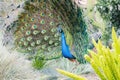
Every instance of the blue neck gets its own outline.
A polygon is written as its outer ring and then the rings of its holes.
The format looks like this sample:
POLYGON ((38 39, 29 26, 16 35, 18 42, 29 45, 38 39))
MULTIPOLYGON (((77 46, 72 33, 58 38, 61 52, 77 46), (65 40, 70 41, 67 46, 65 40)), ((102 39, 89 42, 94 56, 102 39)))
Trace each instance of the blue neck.
POLYGON ((61 39, 62 45, 66 45, 66 41, 64 33, 62 31, 61 35, 61 39))

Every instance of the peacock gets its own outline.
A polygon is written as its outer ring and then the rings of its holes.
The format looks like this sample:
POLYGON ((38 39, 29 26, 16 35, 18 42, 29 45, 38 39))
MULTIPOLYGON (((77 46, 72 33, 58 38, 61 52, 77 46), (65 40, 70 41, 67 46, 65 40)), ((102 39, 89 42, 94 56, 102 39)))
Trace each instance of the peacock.
POLYGON ((60 26, 59 24, 58 26, 58 30, 61 34, 61 44, 62 56, 68 59, 73 62, 77 60, 75 60, 76 58, 71 52, 69 48, 69 46, 66 42, 66 40, 64 32, 60 26))
POLYGON ((14 31, 12 32, 14 36, 14 44, 18 51, 24 51, 29 53, 31 52, 41 54, 40 56, 44 56, 44 59, 48 60, 57 58, 61 57, 61 45, 60 47, 61 38, 59 32, 57 31, 58 25, 62 25, 62 28, 64 31, 67 42, 70 46, 70 49, 72 49, 77 60, 81 63, 85 63, 84 54, 86 54, 87 53, 88 41, 87 26, 83 17, 82 9, 81 9, 77 6, 75 4, 73 0, 29 0, 25 2, 24 7, 24 11, 20 14, 18 16, 18 20, 14 21, 12 24, 12 28, 14 28, 14 31))

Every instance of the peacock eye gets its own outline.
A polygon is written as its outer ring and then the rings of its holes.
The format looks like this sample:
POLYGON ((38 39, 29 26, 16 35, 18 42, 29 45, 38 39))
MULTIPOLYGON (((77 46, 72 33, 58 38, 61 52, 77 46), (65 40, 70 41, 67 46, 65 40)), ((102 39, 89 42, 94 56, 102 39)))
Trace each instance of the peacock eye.
POLYGON ((20 41, 23 41, 21 42, 25 41, 25 38, 21 38, 20 41))
POLYGON ((18 44, 21 45, 22 43, 23 42, 19 41, 18 44))
POLYGON ((25 41, 24 44, 24 46, 28 46, 28 42, 25 41))
POLYGON ((45 41, 49 39, 48 38, 50 37, 46 36, 44 38, 45 41))
POLYGON ((45 21, 42 19, 40 23, 43 24, 45 24, 45 21))
POLYGON ((30 35, 28 38, 27 36, 27 41, 31 41, 32 39, 32 37, 30 35))
POLYGON ((44 9, 47 7, 44 5, 42 6, 40 7, 44 9))
POLYGON ((40 31, 34 30, 33 33, 35 35, 37 35, 39 32, 40 31))
POLYGON ((50 22, 50 25, 53 26, 54 24, 54 22, 50 22))
POLYGON ((52 27, 51 32, 55 32, 56 30, 57 29, 53 28, 52 27))
POLYGON ((25 22, 25 19, 22 19, 22 22, 25 22))
POLYGON ((53 14, 51 13, 50 12, 48 16, 51 18, 53 18, 53 14))
POLYGON ((50 39, 49 44, 53 44, 53 41, 51 40, 50 39))
POLYGON ((30 25, 27 23, 25 23, 25 26, 28 27, 30 25))
POLYGON ((35 46, 35 42, 33 42, 32 41, 31 46, 35 46))
POLYGON ((41 40, 37 40, 36 43, 36 44, 40 44, 41 42, 41 40))
POLYGON ((57 32, 54 36, 54 37, 58 37, 59 35, 57 32))
POLYGON ((26 29, 23 27, 21 27, 21 30, 24 31, 26 29))
POLYGON ((55 46, 58 46, 58 43, 54 43, 55 46))
POLYGON ((46 33, 46 30, 42 30, 41 33, 44 34, 46 33))
POLYGON ((37 29, 37 25, 32 25, 32 29, 37 29))
POLYGON ((26 35, 30 35, 31 33, 31 31, 26 31, 26 35))
POLYGON ((31 18, 31 21, 34 21, 34 18, 31 18))
POLYGON ((28 14, 27 13, 27 17, 30 17, 32 15, 28 14))
POLYGON ((26 48, 30 51, 32 50, 32 47, 30 47, 26 48))
POLYGON ((42 17, 46 15, 43 13, 41 13, 40 16, 42 16, 42 17))

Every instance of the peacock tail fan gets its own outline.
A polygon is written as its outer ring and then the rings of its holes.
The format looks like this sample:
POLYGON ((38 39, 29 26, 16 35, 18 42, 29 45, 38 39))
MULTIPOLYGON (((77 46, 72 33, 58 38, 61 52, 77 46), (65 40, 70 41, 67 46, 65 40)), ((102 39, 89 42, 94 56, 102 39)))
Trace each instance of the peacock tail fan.
POLYGON ((45 59, 53 59, 58 58, 62 55, 60 55, 61 50, 60 43, 60 35, 57 30, 59 24, 62 25, 62 29, 66 32, 65 33, 66 37, 71 35, 70 40, 73 40, 73 43, 72 43, 75 47, 75 52, 77 60, 81 63, 84 63, 85 61, 83 57, 84 54, 87 53, 88 36, 87 37, 86 27, 88 26, 86 26, 82 16, 82 12, 80 8, 76 8, 76 7, 72 1, 73 0, 29 0, 25 2, 24 8, 24 12, 23 12, 18 16, 18 20, 14 22, 14 24, 13 26, 15 29, 13 33, 14 33, 14 39, 15 47, 20 51, 25 51, 30 52, 34 51, 38 53, 40 49, 40 53, 45 56, 45 59), (69 33, 69 35, 67 34, 66 33, 69 33))

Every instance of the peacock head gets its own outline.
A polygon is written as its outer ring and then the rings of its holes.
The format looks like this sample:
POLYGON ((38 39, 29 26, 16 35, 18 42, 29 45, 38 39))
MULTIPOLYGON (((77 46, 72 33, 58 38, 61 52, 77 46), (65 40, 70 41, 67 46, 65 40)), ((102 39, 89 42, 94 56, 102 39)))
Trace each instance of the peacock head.
POLYGON ((64 33, 62 27, 61 23, 60 25, 59 23, 57 27, 58 27, 58 32, 60 33, 64 33))

